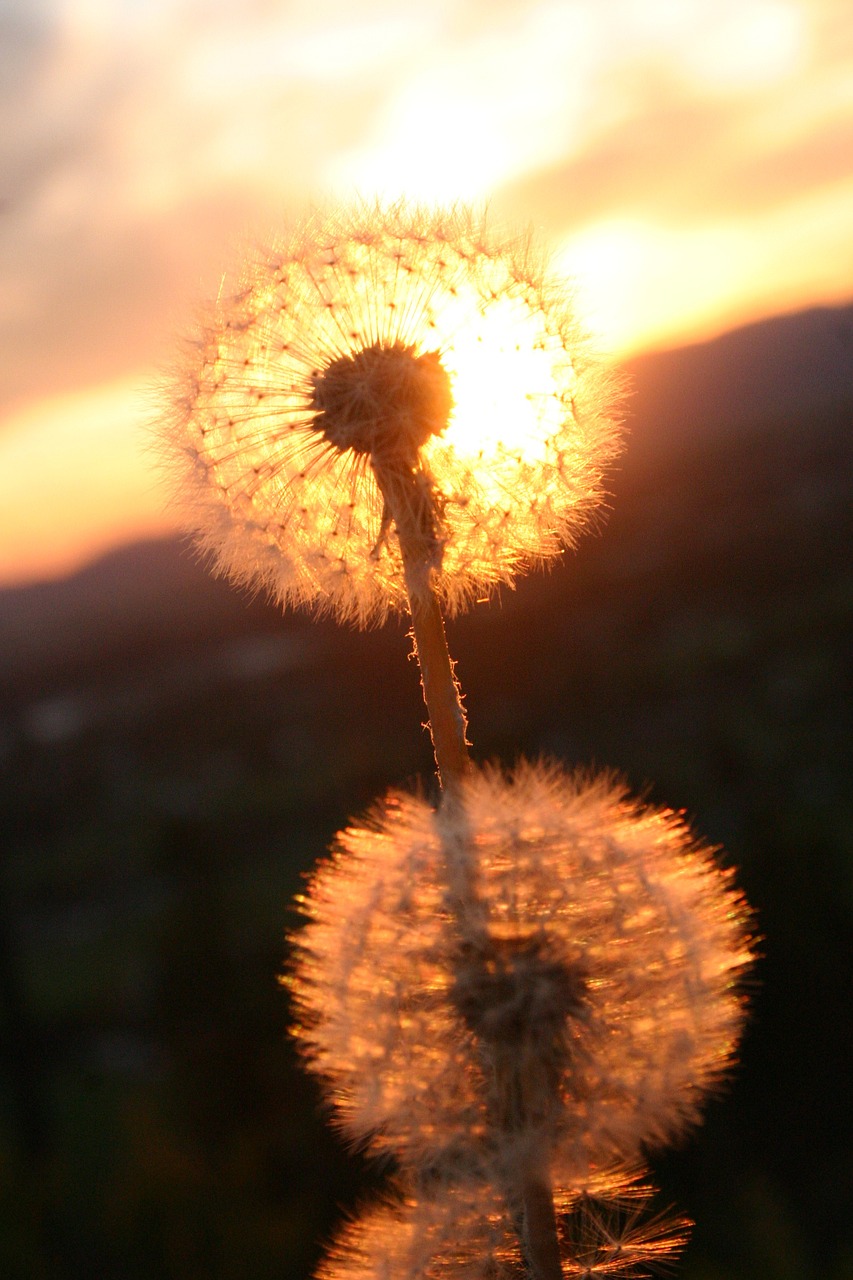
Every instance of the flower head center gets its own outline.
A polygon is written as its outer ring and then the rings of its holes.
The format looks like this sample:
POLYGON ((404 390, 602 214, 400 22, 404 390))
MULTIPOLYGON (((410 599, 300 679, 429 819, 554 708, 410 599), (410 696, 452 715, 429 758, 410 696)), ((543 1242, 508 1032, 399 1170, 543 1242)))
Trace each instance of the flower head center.
POLYGON ((342 451, 349 449, 384 460, 399 459, 413 465, 419 450, 431 436, 440 434, 445 429, 453 403, 448 375, 437 352, 431 351, 418 355, 413 347, 396 342, 390 345, 378 343, 332 360, 325 368, 312 374, 312 408, 316 410, 314 425, 327 441, 342 451))
POLYGON ((568 1019, 583 1019, 587 1001, 586 977, 581 969, 552 957, 544 941, 535 939, 491 939, 485 951, 465 954, 457 972, 452 994, 453 1001, 464 1022, 481 1039, 493 1045, 505 1044, 517 1046, 526 1041, 542 1045, 562 1035, 568 1019))

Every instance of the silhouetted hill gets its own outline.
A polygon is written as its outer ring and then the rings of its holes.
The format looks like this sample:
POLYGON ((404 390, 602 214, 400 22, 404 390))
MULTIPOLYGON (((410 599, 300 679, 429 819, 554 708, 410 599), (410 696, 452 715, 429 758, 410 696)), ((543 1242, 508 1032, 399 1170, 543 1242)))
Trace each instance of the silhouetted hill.
MULTIPOLYGON (((834 309, 818 309, 748 325, 706 343, 640 357, 625 365, 632 387, 627 448, 615 482, 619 488, 655 483, 645 470, 657 466, 662 452, 672 453, 666 467, 677 473, 680 456, 702 447, 706 438, 730 432, 745 435, 771 423, 784 431, 800 422, 847 418, 853 431, 853 305, 834 309)), ((121 654, 141 656, 163 644, 192 644, 193 636, 236 633, 265 612, 200 567, 189 550, 165 541, 120 548, 70 578, 0 591, 0 690, 11 681, 21 689, 46 677, 53 682, 75 669, 96 669, 121 654)))
POLYGON ((847 407, 853 420, 853 305, 836 308, 820 308, 761 321, 727 333, 709 342, 639 357, 625 364, 637 392, 631 403, 632 440, 635 448, 669 448, 672 442, 708 431, 735 431, 761 423, 789 421, 847 407))

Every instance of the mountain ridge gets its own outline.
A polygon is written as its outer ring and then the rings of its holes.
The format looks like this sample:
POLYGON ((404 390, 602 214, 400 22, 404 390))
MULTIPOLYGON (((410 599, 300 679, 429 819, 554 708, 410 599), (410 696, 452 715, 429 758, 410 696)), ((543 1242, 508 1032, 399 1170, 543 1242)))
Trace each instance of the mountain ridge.
MULTIPOLYGON (((655 488, 660 495, 665 474, 674 477, 691 456, 728 442, 748 451, 748 441, 762 434, 769 443, 824 418, 834 421, 833 432, 842 433, 845 420, 853 424, 853 305, 837 308, 820 308, 754 323, 703 343, 637 357, 623 366, 634 388, 629 404, 628 445, 614 477, 617 510, 623 492, 655 488)), ((0 589, 0 688, 51 670, 54 684, 67 673, 108 661, 117 650, 143 655, 165 642, 191 645, 201 636, 232 636, 254 626, 270 626, 271 610, 208 573, 185 540, 159 539, 119 546, 68 577, 0 589)), ((315 625, 291 613, 287 626, 315 625)))
POLYGON ((630 403, 629 446, 655 450, 672 444, 672 436, 687 432, 692 425, 698 432, 730 430, 822 412, 833 407, 847 406, 853 423, 853 304, 839 307, 819 307, 752 322, 706 341, 634 357, 622 365, 636 391, 630 403))

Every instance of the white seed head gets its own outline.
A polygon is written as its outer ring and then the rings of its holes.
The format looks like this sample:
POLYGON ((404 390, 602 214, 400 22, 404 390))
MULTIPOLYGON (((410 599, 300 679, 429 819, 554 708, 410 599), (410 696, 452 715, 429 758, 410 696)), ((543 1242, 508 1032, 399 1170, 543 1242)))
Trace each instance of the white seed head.
POLYGON ((549 766, 521 764, 510 778, 491 768, 476 772, 463 786, 460 807, 436 812, 421 798, 393 794, 363 823, 339 834, 332 858, 315 873, 302 907, 309 921, 295 939, 296 957, 292 979, 305 1055, 328 1084, 343 1129, 355 1139, 395 1151, 405 1164, 495 1178, 499 1185, 521 1167, 544 1169, 558 1187, 585 1186, 596 1167, 641 1160, 646 1149, 663 1144, 697 1119, 702 1101, 732 1061, 744 1011, 737 983, 750 961, 746 908, 728 877, 676 813, 634 803, 612 779, 584 780, 549 766))
POLYGON ((376 477, 376 466, 413 474, 434 511, 435 587, 450 613, 571 544, 602 496, 602 474, 617 449, 617 381, 589 351, 564 284, 550 278, 526 240, 498 241, 478 216, 459 210, 429 213, 401 205, 389 208, 367 206, 310 220, 248 265, 233 291, 226 288, 203 321, 178 376, 162 441, 185 522, 220 568, 242 583, 265 589, 283 604, 305 604, 366 625, 406 606, 401 558, 376 477))

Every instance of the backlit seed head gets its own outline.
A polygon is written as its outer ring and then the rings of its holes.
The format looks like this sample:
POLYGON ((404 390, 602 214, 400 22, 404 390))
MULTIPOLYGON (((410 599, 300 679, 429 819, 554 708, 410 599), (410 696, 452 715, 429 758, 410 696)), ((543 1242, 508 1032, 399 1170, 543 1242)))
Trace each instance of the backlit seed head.
POLYGON ((354 1139, 393 1151, 410 1166, 481 1176, 504 1186, 518 1167, 539 1167, 564 1189, 586 1185, 594 1168, 642 1161, 645 1150, 665 1143, 698 1118, 702 1100, 732 1062, 743 1014, 738 982, 751 959, 745 906, 725 873, 676 813, 640 806, 610 779, 584 780, 551 767, 522 764, 511 777, 487 768, 463 783, 460 804, 435 811, 417 796, 391 795, 368 820, 339 834, 331 859, 316 872, 302 905, 309 923, 297 936, 293 984, 304 1054, 326 1081, 342 1126, 354 1139))
POLYGON ((478 216, 461 210, 429 212, 401 205, 388 208, 366 206, 310 220, 246 266, 235 288, 224 288, 189 345, 162 437, 182 518, 221 569, 245 584, 266 589, 283 604, 305 604, 366 625, 407 604, 401 558, 387 504, 396 473, 414 476, 425 503, 425 546, 436 589, 450 613, 572 544, 602 497, 602 475, 617 450, 618 386, 614 374, 590 353, 565 285, 548 274, 526 239, 499 240, 478 216))
MULTIPOLYGON (((501 1194, 485 1182, 435 1187, 431 1194, 409 1195, 398 1203, 378 1206, 347 1226, 337 1237, 318 1271, 317 1280, 528 1280, 531 1273, 501 1194)), ((668 1214, 647 1216, 654 1191, 649 1185, 629 1181, 616 1169, 602 1185, 569 1197, 556 1193, 558 1239, 563 1275, 574 1280, 602 1280, 606 1277, 635 1280, 671 1266, 687 1241, 689 1221, 668 1214)))
POLYGON ((403 1200, 371 1208, 340 1232, 317 1271, 317 1280, 488 1280, 521 1280, 518 1265, 518 1246, 505 1222, 505 1209, 499 1193, 487 1184, 477 1183, 469 1185, 436 1187, 434 1196, 408 1194, 403 1200))
POLYGON ((496 1047, 505 1045, 511 1051, 530 1034, 551 1036, 559 1034, 567 1019, 583 1017, 587 997, 585 975, 581 965, 569 966, 558 961, 551 955, 545 939, 539 936, 502 937, 490 937, 477 947, 461 945, 451 998, 462 1019, 478 1039, 496 1047))
POLYGON ((605 1280, 609 1277, 633 1280, 667 1271, 674 1265, 687 1242, 692 1224, 688 1219, 667 1213, 646 1214, 653 1192, 652 1187, 641 1187, 637 1195, 614 1200, 595 1194, 582 1194, 559 1223, 565 1280, 605 1280))

